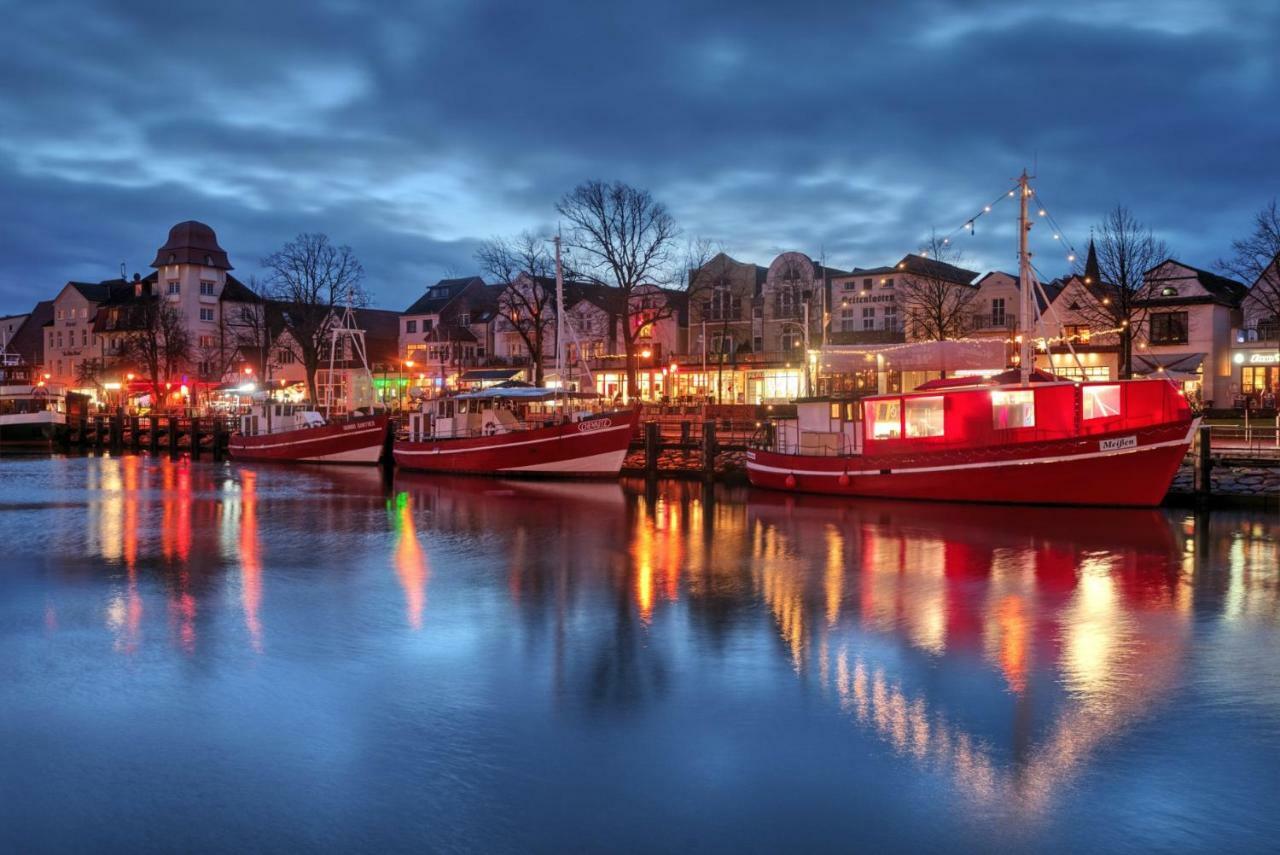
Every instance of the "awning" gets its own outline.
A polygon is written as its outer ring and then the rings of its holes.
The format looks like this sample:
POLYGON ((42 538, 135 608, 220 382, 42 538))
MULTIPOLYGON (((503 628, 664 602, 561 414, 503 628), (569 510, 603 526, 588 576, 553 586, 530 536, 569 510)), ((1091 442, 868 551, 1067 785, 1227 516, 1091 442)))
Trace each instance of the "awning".
POLYGON ((1203 353, 1176 353, 1158 354, 1145 353, 1133 355, 1134 373, 1141 376, 1155 376, 1179 382, 1199 379, 1201 365, 1207 354, 1203 353))
POLYGON ((460 378, 460 382, 504 381, 510 379, 521 373, 522 369, 475 369, 464 372, 460 378))
POLYGON ((818 356, 820 369, 843 372, 877 368, 882 361, 884 370, 897 371, 1001 370, 1007 365, 1007 345, 1002 339, 975 339, 971 340, 942 341, 879 345, 829 345, 822 348, 818 356))

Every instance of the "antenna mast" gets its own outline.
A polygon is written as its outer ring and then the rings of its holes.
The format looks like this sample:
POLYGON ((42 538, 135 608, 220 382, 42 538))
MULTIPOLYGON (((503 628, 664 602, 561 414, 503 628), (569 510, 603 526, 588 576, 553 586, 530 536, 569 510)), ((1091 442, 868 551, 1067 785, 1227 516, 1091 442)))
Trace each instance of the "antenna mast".
POLYGON ((563 370, 563 349, 564 315, 565 307, 563 289, 563 273, 561 257, 561 237, 558 233, 553 239, 555 250, 556 298, 556 369, 557 379, 562 390, 565 386, 563 370))
POLYGON ((1033 317, 1035 308, 1034 279, 1031 263, 1031 254, 1028 248, 1029 231, 1033 224, 1028 218, 1028 203, 1031 192, 1028 173, 1024 169, 1018 181, 1019 203, 1019 303, 1019 366, 1022 384, 1028 384, 1034 365, 1035 348, 1033 339, 1034 327, 1033 317))

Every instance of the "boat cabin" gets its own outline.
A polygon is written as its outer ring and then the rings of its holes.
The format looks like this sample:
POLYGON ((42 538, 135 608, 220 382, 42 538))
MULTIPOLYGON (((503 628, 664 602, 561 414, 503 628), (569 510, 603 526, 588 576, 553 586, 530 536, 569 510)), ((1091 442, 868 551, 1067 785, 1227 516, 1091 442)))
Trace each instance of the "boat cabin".
POLYGON ((310 405, 270 401, 255 404, 249 413, 240 416, 240 431, 244 436, 249 436, 320 427, 326 423, 322 415, 310 408, 310 405))
POLYGON ((579 393, 568 393, 537 387, 498 387, 428 400, 409 419, 409 437, 411 441, 489 436, 549 426, 590 417, 598 411, 590 402, 597 401, 596 396, 579 393))
POLYGON ((0 415, 16 415, 49 412, 66 414, 66 396, 60 386, 32 385, 8 385, 0 387, 0 415))
POLYGON ((970 449, 1073 438, 1117 432, 1192 418, 1190 407, 1180 390, 1167 380, 1078 382, 1056 380, 1029 384, 977 385, 917 390, 909 393, 865 397, 860 402, 817 399, 797 401, 797 419, 777 421, 770 446, 780 453, 826 455, 853 454, 909 454, 913 452, 970 449))

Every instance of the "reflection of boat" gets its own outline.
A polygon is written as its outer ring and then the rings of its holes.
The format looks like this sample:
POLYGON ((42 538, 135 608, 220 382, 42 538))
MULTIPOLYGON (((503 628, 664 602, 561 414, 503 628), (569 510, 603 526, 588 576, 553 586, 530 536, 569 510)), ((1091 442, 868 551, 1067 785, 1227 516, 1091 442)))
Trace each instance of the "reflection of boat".
POLYGON ((1079 551, 1098 550, 1113 552, 1129 550, 1163 556, 1174 555, 1178 548, 1173 521, 1161 510, 1143 508, 1104 508, 1084 507, 1067 509, 1031 505, 1012 514, 1007 508, 981 504, 958 505, 939 502, 883 503, 871 499, 794 494, 754 489, 748 495, 748 516, 763 522, 822 525, 871 524, 882 529, 952 541, 985 544, 993 548, 1033 542, 1066 544, 1079 551))
POLYGON ((66 396, 61 386, 51 386, 40 383, 36 385, 0 385, 0 445, 7 449, 18 448, 47 449, 65 433, 67 425, 66 416, 66 396))
MULTIPOLYGON (((1076 382, 1034 370, 1037 337, 1035 283, 1027 248, 1029 183, 1024 171, 1017 188, 1020 199, 1019 353, 1015 368, 986 381, 963 377, 930 381, 911 393, 873 395, 860 401, 798 401, 796 418, 776 421, 746 457, 748 475, 752 485, 786 491, 918 500, 1151 507, 1160 503, 1189 447, 1197 421, 1180 390, 1168 379, 1076 382)), ((945 366, 960 343, 943 341, 902 345, 906 353, 930 353, 931 367, 945 366)))
POLYGON ((588 482, 569 484, 544 481, 479 479, 457 476, 443 476, 396 469, 393 485, 396 492, 406 492, 418 499, 418 505, 424 505, 430 500, 456 499, 462 501, 473 501, 479 506, 515 508, 524 519, 544 512, 560 516, 567 511, 580 512, 622 511, 626 502, 622 488, 615 482, 588 482))
POLYGON ((354 414, 327 420, 319 413, 301 406, 268 401, 254 406, 252 412, 240 417, 240 431, 229 439, 229 453, 234 460, 253 461, 376 464, 381 457, 386 441, 390 422, 387 414, 354 414))
POLYGON ((438 398, 423 405, 422 411, 411 415, 408 439, 394 443, 394 456, 398 466, 423 471, 512 476, 617 477, 639 418, 638 410, 595 411, 584 397, 536 387, 519 387, 492 389, 438 398))

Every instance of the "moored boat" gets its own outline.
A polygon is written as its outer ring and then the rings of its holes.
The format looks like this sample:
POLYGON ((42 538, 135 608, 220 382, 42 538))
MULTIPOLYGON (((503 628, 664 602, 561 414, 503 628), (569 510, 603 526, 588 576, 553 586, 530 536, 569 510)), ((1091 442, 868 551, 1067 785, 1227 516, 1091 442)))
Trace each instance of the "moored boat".
POLYGON ((562 477, 617 477, 640 418, 638 410, 602 410, 594 405, 594 397, 534 387, 508 387, 454 395, 428 401, 410 417, 407 437, 394 442, 393 453, 397 465, 412 470, 484 475, 562 477))
POLYGON ((818 400, 797 402, 797 419, 776 421, 747 454, 747 472, 752 485, 788 491, 885 498, 1044 504, 1148 506, 1160 504, 1191 442, 1198 422, 1180 391, 1165 379, 1078 383, 1049 378, 1037 383, 998 382, 868 397, 859 402, 818 400))
POLYGON ((0 446, 7 450, 49 450, 67 431, 66 394, 61 386, 38 383, 0 386, 0 446))
POLYGON ((322 414, 303 405, 267 401, 253 405, 250 413, 240 416, 240 430, 229 439, 228 447, 232 459, 243 461, 307 462, 364 464, 376 464, 382 458, 391 421, 386 413, 354 413, 327 419, 322 414))

